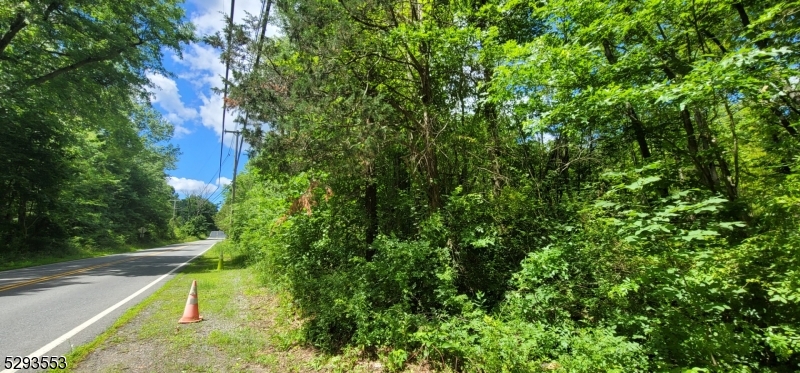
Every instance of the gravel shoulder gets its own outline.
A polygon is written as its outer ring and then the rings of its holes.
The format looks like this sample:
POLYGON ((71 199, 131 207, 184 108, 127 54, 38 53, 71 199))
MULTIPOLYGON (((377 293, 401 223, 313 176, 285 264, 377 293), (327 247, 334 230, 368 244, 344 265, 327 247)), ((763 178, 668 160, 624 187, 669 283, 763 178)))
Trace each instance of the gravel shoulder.
MULTIPOLYGON (((272 291, 258 283, 253 270, 245 267, 236 257, 223 271, 216 271, 218 250, 212 249, 194 262, 150 297, 126 313, 112 327, 90 344, 77 348, 68 357, 70 372, 91 373, 120 372, 376 372, 387 371, 381 361, 365 358, 353 350, 333 357, 302 344, 302 322, 291 309, 289 295, 272 291), (177 323, 182 314, 192 280, 197 280, 200 314, 205 318, 203 322, 182 325, 177 323)), ((407 372, 431 372, 426 366, 407 366, 407 372)))

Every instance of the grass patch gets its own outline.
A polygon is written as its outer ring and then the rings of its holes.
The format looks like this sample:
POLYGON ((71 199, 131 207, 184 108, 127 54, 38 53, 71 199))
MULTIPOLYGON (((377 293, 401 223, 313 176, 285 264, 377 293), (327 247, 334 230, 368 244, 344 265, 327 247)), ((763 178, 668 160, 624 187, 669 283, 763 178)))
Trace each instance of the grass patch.
POLYGON ((276 298, 266 295, 267 290, 259 285, 252 271, 244 266, 244 258, 223 241, 188 265, 147 299, 124 313, 114 325, 90 343, 76 348, 67 357, 70 372, 160 371, 168 372, 271 371, 308 371, 303 354, 283 350, 287 356, 272 354, 271 341, 274 332, 289 337, 291 325, 285 325, 275 328, 264 328, 264 320, 275 323, 273 303, 266 307, 255 302, 276 298), (176 323, 182 314, 191 280, 197 280, 200 313, 204 318, 204 322, 182 325, 176 323), (224 271, 216 271, 220 245, 224 250, 226 259, 224 271))
MULTIPOLYGON (((352 349, 339 356, 326 355, 303 344, 302 322, 291 308, 291 296, 278 288, 265 287, 259 280, 255 270, 245 266, 244 257, 235 251, 227 241, 223 241, 188 265, 171 280, 144 301, 124 313, 114 325, 90 343, 77 348, 67 355, 68 372, 336 372, 372 372, 385 371, 385 362, 367 360, 359 351, 352 349), (182 325, 176 323, 182 314, 192 279, 197 281, 200 314, 204 317, 204 322, 182 325), (226 261, 223 271, 216 271, 220 247, 224 250, 226 261)), ((407 371, 430 372, 419 367, 411 367, 407 371)))
POLYGON ((110 247, 106 246, 102 248, 81 246, 68 248, 61 252, 46 252, 21 254, 14 257, 4 257, 0 256, 0 271, 24 268, 75 260, 99 257, 116 254, 132 252, 174 244, 196 241, 204 238, 198 237, 190 237, 182 239, 152 241, 144 243, 138 243, 119 245, 110 247))

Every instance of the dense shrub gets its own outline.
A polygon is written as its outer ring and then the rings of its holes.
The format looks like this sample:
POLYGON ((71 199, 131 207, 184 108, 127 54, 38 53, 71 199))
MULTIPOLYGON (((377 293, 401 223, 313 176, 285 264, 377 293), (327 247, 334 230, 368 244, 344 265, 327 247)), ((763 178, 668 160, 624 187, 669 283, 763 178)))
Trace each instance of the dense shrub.
POLYGON ((283 35, 262 44, 242 39, 237 52, 268 50, 271 62, 241 76, 231 95, 241 110, 270 124, 247 134, 253 150, 247 191, 238 202, 234 237, 289 288, 306 323, 308 342, 333 351, 345 346, 382 354, 391 370, 416 357, 468 372, 605 371, 797 371, 798 367, 798 266, 800 113, 797 1, 613 1, 557 0, 539 1, 395 2, 298 0, 278 6, 283 35))

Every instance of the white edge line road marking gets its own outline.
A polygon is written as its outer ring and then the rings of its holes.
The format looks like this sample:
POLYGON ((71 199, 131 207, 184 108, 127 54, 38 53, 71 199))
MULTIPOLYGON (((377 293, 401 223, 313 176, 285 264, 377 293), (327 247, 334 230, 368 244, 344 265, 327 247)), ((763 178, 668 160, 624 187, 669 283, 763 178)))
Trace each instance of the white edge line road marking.
MULTIPOLYGON (((210 247, 194 257, 183 263, 177 266, 167 273, 158 278, 139 290, 78 326, 36 351, 26 356, 29 358, 41 356, 47 353, 51 350, 96 322, 134 298, 153 286, 180 268, 186 265, 212 248, 216 242, 210 246, 210 247)), ((7 369, 0 372, 1 373, 10 373, 17 372, 17 369, 7 369)))

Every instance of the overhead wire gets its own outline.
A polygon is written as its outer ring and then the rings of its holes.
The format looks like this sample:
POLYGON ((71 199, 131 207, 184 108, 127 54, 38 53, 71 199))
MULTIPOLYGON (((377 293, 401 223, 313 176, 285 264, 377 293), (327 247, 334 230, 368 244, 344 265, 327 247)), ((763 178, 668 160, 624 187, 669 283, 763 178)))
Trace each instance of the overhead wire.
MULTIPOLYGON (((221 177, 221 173, 223 162, 222 155, 224 146, 225 124, 227 108, 228 82, 229 78, 231 54, 232 48, 231 49, 233 30, 233 23, 235 8, 235 0, 231 0, 230 16, 229 16, 228 21, 227 42, 228 54, 225 63, 225 75, 223 93, 222 131, 220 141, 220 150, 218 176, 218 181, 221 177)), ((223 2, 223 8, 224 6, 224 0, 223 2)))
MULTIPOLYGON (((203 194, 205 194, 205 191, 210 188, 211 185, 216 185, 215 189, 207 194, 209 197, 205 198, 209 200, 217 191, 219 189, 221 176, 220 176, 215 172, 209 180, 209 181, 204 184, 203 194), (215 181, 216 178, 216 183, 215 181)), ((230 157, 230 154, 228 154, 221 163, 224 165, 230 157)))
MULTIPOLYGON (((206 188, 216 179, 216 189, 209 194, 209 202, 220 189, 221 181, 221 173, 223 165, 231 155, 230 149, 233 144, 233 138, 229 146, 229 152, 223 160, 225 128, 227 106, 228 86, 231 58, 231 49, 233 30, 233 21, 235 13, 235 0, 231 0, 230 14, 228 18, 227 43, 228 53, 225 63, 225 74, 223 94, 222 130, 220 136, 220 142, 219 165, 218 169, 207 183, 206 182, 202 193, 204 193, 206 188)), ((225 6, 225 1, 222 2, 223 13, 225 6)), ((239 156, 235 154, 235 159, 239 156)), ((264 7, 262 3, 262 12, 264 7)))
MULTIPOLYGON (((209 153, 206 159, 202 162, 198 164, 194 167, 192 168, 195 172, 195 174, 198 173, 205 171, 207 167, 208 163, 212 158, 214 153, 209 153)), ((215 173, 217 172, 219 171, 215 171, 215 173)))
MULTIPOLYGON (((217 178, 216 186, 215 190, 211 192, 210 196, 207 198, 210 202, 213 198, 219 197, 217 196, 221 195, 222 189, 220 189, 221 183, 221 175, 214 175, 218 177, 217 178), (219 195, 215 196, 214 195, 219 191, 219 195)), ((230 149, 233 144, 233 138, 232 138, 229 144, 229 151, 225 158, 221 163, 221 165, 225 164, 225 162, 230 158, 231 152, 230 154, 230 149)), ((213 177, 212 175, 212 179, 207 185, 211 183, 211 181, 213 181, 213 177)))
MULTIPOLYGON (((262 47, 271 10, 272 0, 267 0, 262 3, 262 9, 259 20, 260 32, 256 47, 256 59, 251 69, 254 73, 258 67, 260 60, 262 47)), ((236 169, 243 149, 244 139, 244 133, 241 137, 237 146, 238 150, 234 160, 234 173, 233 177, 235 181, 236 173, 236 169)), ((249 118, 249 112, 245 112, 245 116, 243 126, 243 132, 246 130, 249 118)))
MULTIPOLYGON (((226 131, 226 119, 230 69, 232 53, 232 45, 233 23, 235 8, 235 0, 231 0, 231 6, 230 15, 228 19, 227 43, 228 53, 226 60, 225 76, 223 94, 222 132, 221 133, 220 145, 219 168, 216 174, 217 178, 217 187, 210 195, 208 199, 210 200, 221 195, 220 183, 222 166, 224 162, 222 156, 224 149, 224 138, 226 131)), ((259 66, 262 45, 265 35, 272 3, 272 0, 267 0, 262 3, 261 13, 259 19, 260 33, 257 45, 256 58, 252 68, 253 71, 259 66)), ((233 137, 232 141, 237 141, 235 149, 234 159, 233 182, 235 182, 238 165, 244 142, 244 135, 233 137)), ((246 111, 242 128, 242 132, 246 130, 249 115, 246 111)), ((232 142, 225 160, 231 155, 232 142)), ((238 124, 236 122, 235 131, 238 131, 238 124)))

